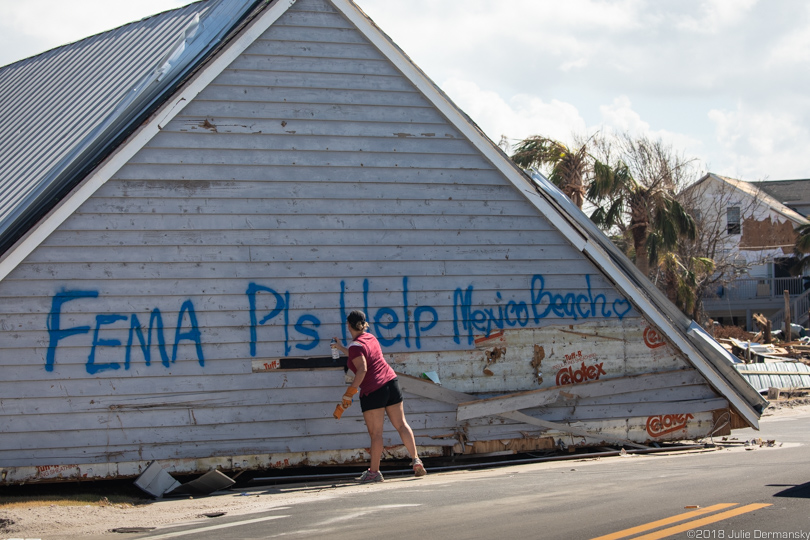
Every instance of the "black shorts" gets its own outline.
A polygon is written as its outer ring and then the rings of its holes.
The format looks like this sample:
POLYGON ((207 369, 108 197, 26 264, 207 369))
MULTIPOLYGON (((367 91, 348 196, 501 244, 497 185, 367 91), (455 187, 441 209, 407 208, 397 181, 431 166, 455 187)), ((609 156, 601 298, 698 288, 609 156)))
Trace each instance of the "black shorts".
POLYGON ((365 396, 360 397, 361 410, 364 412, 370 410, 379 409, 394 405, 403 401, 403 395, 397 377, 387 383, 382 387, 365 396))

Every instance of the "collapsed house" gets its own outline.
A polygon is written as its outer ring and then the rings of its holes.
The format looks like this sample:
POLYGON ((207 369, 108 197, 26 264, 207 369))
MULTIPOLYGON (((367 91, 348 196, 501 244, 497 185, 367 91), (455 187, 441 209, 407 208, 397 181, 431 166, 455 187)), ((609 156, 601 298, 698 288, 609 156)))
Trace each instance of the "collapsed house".
MULTIPOLYGON (((555 187, 518 169, 350 0, 209 0, 155 16, 0 69, 0 89, 6 122, 0 143, 5 169, 0 186, 0 329, 0 481, 6 483, 137 476, 154 460, 177 473, 363 462, 368 458, 366 430, 358 406, 335 422, 331 414, 345 387, 343 368, 329 357, 331 336, 347 339, 344 318, 351 309, 363 309, 406 390, 406 414, 425 456, 612 444, 638 447, 661 441, 699 438, 757 424, 765 401, 733 368, 729 353, 667 301, 555 187)), ((397 434, 386 426, 386 444, 397 445, 397 434)))

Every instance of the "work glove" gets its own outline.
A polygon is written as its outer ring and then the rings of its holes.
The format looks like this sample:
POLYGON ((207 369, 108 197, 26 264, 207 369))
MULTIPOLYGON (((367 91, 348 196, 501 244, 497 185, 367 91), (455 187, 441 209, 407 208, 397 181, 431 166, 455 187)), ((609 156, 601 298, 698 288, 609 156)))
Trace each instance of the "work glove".
POLYGON ((353 401, 353 396, 358 393, 358 389, 354 387, 348 387, 346 393, 343 395, 341 403, 337 405, 333 415, 335 419, 340 419, 344 411, 348 409, 351 405, 353 401))
POLYGON ((344 409, 348 409, 353 402, 353 396, 358 393, 358 388, 349 386, 347 389, 342 398, 342 405, 344 409))

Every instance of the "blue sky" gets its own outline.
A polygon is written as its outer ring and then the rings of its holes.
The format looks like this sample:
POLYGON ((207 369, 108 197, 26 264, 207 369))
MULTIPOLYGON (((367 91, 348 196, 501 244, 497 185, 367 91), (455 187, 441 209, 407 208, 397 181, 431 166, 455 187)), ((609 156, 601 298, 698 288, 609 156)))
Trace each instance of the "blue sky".
MULTIPOLYGON (((518 0, 485 1, 481 0, 357 0, 358 5, 497 143, 503 135, 514 141, 536 133, 566 141, 599 130, 618 130, 662 139, 684 154, 699 159, 703 169, 748 181, 810 178, 810 4, 801 0, 518 0)), ((24 0, 0 0, 0 66, 161 11, 190 3, 186 0, 24 0)))

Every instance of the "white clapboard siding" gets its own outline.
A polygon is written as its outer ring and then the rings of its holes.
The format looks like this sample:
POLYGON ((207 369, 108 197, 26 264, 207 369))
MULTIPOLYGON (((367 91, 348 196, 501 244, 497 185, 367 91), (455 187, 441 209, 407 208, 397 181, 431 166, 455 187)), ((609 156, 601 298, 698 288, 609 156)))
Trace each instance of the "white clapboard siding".
MULTIPOLYGON (((394 368, 410 376, 436 370, 446 388, 486 396, 555 386, 559 371, 581 369, 607 378, 688 368, 678 350, 649 341, 646 323, 606 277, 547 220, 384 55, 326 0, 299 0, 32 252, 0 284, 0 467, 66 466, 196 458, 325 452, 365 448, 369 442, 358 404, 337 423, 331 415, 345 385, 342 369, 276 370, 272 362, 284 357, 328 357, 331 336, 347 337, 343 318, 352 309, 364 309, 394 368), (147 360, 132 321, 151 342, 147 360), (160 312, 163 332, 150 328, 151 314, 160 312), (486 358, 500 345, 507 353, 490 365, 486 358), (531 364, 540 345, 546 354, 539 366, 531 364), (162 335, 169 362, 165 366, 159 344, 162 335)), ((689 433, 705 432, 706 412, 724 405, 706 385, 699 384, 660 392, 637 392, 529 410, 538 420, 585 422, 596 433, 587 442, 628 438, 645 442, 644 415, 694 413, 689 433)), ((455 405, 408 394, 405 407, 419 444, 440 447, 460 442, 448 433, 465 432, 471 441, 544 436, 545 430, 524 421, 487 417, 458 423, 455 405)), ((399 444, 398 436, 387 423, 385 445, 399 444)))

